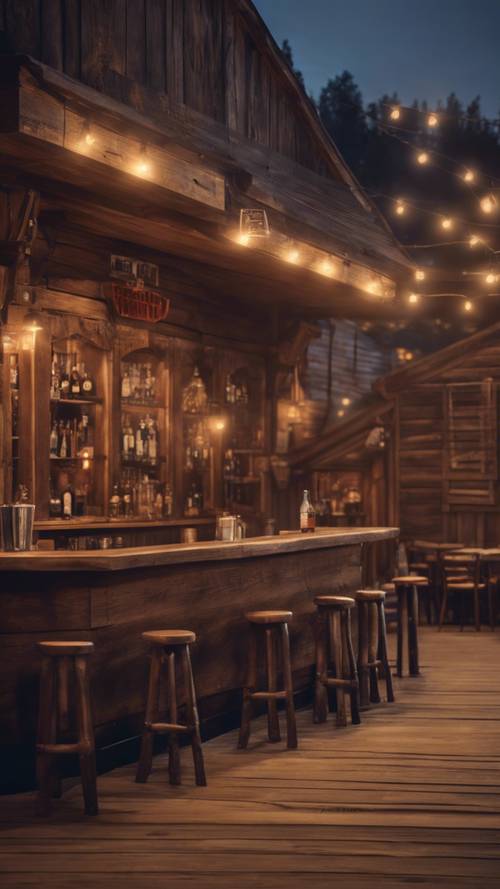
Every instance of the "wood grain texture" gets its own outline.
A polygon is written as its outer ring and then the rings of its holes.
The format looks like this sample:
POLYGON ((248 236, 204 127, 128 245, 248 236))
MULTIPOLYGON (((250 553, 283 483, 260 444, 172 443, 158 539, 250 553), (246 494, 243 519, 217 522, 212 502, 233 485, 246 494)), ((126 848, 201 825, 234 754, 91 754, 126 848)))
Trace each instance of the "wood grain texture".
POLYGON ((154 757, 152 775, 146 786, 133 783, 134 767, 122 768, 99 778, 100 818, 86 820, 81 813, 80 789, 76 785, 55 802, 51 821, 34 821, 30 794, 0 800, 2 885, 8 889, 36 886, 40 889, 86 889, 90 884, 109 889, 142 889, 147 871, 147 885, 155 889, 168 885, 174 889, 263 889, 321 889, 330 884, 347 889, 400 889, 416 884, 432 889, 473 889, 498 886, 500 867, 500 722, 494 702, 500 692, 500 659, 497 641, 490 635, 482 640, 482 657, 492 665, 484 682, 483 660, 479 661, 476 634, 424 629, 422 678, 396 681, 396 704, 373 707, 363 715, 363 724, 338 731, 330 724, 312 726, 310 711, 299 713, 300 750, 289 751, 265 744, 266 718, 257 721, 247 750, 237 751, 234 731, 204 745, 208 787, 193 787, 189 748, 181 751, 186 779, 182 789, 167 785, 167 757, 154 757))

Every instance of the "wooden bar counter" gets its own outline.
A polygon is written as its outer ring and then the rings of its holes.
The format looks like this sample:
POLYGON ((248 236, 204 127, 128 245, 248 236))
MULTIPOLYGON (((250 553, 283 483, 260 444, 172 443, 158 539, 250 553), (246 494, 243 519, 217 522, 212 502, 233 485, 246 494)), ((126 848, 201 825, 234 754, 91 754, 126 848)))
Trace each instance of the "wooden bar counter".
POLYGON ((11 792, 34 785, 34 739, 37 711, 39 663, 35 643, 42 639, 88 639, 95 643, 95 654, 91 660, 93 702, 99 765, 103 769, 135 756, 142 715, 148 657, 140 633, 146 629, 173 627, 194 629, 199 639, 192 652, 204 735, 215 734, 235 724, 239 716, 240 689, 244 678, 246 642, 245 610, 263 608, 288 608, 295 614, 291 625, 292 661, 297 691, 308 689, 313 661, 313 597, 320 593, 353 591, 360 585, 361 546, 398 536, 398 528, 349 528, 341 529, 318 529, 313 535, 288 532, 273 537, 251 538, 233 543, 214 542, 96 551, 41 551, 0 554, 2 652, 1 656, 0 729, 1 787, 11 792))

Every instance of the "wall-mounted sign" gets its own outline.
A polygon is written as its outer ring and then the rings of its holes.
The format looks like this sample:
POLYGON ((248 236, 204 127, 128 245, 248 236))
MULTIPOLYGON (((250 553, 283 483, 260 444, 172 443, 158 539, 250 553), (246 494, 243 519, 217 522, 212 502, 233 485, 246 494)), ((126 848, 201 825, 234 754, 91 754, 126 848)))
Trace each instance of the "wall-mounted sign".
POLYGON ((163 320, 167 317, 170 305, 170 300, 159 292, 142 286, 138 287, 112 282, 103 286, 105 293, 110 299, 115 310, 120 317, 143 322, 156 323, 163 320))
POLYGON ((250 237, 267 237, 270 233, 269 224, 267 214, 264 209, 257 208, 253 209, 240 209, 240 234, 250 237))
POLYGON ((128 257, 116 255, 111 255, 110 268, 110 273, 111 277, 120 279, 126 281, 135 288, 145 288, 158 287, 159 283, 159 267, 155 264, 128 257))

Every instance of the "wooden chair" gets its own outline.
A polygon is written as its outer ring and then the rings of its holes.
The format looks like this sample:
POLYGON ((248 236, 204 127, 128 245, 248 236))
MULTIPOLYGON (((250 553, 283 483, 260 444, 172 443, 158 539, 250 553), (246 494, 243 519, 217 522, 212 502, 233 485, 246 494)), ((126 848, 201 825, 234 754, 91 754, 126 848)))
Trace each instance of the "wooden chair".
POLYGON ((466 601, 472 598, 473 604, 475 626, 477 631, 481 630, 480 615, 480 594, 488 589, 488 595, 490 626, 494 627, 494 623, 492 587, 481 581, 481 566, 479 556, 475 555, 445 554, 442 559, 443 593, 439 623, 439 630, 441 629, 446 618, 450 596, 460 598, 460 630, 463 631, 464 625, 466 601))
POLYGON ((397 677, 403 677, 403 660, 404 636, 407 635, 408 651, 408 667, 410 676, 419 676, 418 627, 418 590, 426 587, 428 582, 426 577, 411 575, 404 575, 393 578, 398 602, 397 660, 397 677))
POLYGON ((96 779, 95 746, 91 710, 88 671, 88 657, 94 650, 93 642, 86 641, 42 641, 36 644, 42 656, 40 679, 40 692, 36 755, 37 780, 38 788, 35 812, 40 815, 48 815, 51 809, 51 797, 59 797, 61 793, 61 780, 56 767, 56 756, 78 753, 79 758, 85 810, 86 815, 98 815, 96 779), (69 730, 72 677, 74 677, 74 701, 76 712, 77 742, 57 741, 58 734, 66 735, 69 730))
POLYGON ((387 702, 394 702, 394 697, 391 672, 388 659, 385 613, 385 592, 381 590, 358 590, 355 594, 358 622, 358 670, 361 708, 367 708, 372 703, 380 703, 380 697, 378 685, 379 672, 381 669, 386 685, 387 702))
POLYGON ((356 662, 352 645, 350 611, 355 605, 354 598, 337 595, 321 595, 314 598, 317 609, 316 644, 316 669, 315 692, 313 713, 314 723, 326 722, 329 704, 328 689, 334 689, 336 697, 336 725, 347 726, 346 693, 350 696, 351 718, 352 724, 360 724, 359 701, 359 686, 356 662), (331 672, 330 663, 334 668, 334 676, 331 672))
POLYGON ((181 766, 178 736, 183 734, 188 736, 191 742, 196 784, 200 786, 206 786, 206 780, 195 689, 190 656, 190 645, 196 641, 195 633, 188 630, 172 629, 142 632, 142 638, 151 645, 151 658, 144 727, 141 744, 141 750, 136 775, 136 783, 146 783, 152 768, 152 762, 154 735, 158 733, 168 734, 169 750, 169 761, 168 768, 170 784, 177 785, 181 783, 181 766), (178 722, 178 698, 176 680, 176 658, 180 658, 186 701, 186 725, 178 722), (169 721, 159 721, 159 708, 161 673, 163 664, 166 664, 167 682, 167 697, 169 721))
POLYGON ((271 742, 279 742, 281 739, 277 704, 279 700, 286 700, 287 748, 297 748, 297 735, 293 691, 288 624, 293 615, 291 611, 256 611, 245 614, 250 626, 250 632, 247 682, 243 689, 242 714, 238 746, 241 750, 247 747, 251 731, 252 701, 267 700, 268 720, 268 737, 271 742), (257 690, 258 679, 257 672, 257 660, 259 641, 264 641, 267 682, 267 690, 257 690), (284 689, 278 691, 276 648, 280 642, 283 680, 284 689))

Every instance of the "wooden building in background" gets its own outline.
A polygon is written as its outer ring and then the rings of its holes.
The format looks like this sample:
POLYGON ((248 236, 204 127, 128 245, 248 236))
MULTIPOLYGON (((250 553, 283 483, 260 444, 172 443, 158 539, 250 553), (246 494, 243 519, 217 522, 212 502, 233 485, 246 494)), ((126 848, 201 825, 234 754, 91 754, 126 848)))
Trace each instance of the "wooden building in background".
POLYGON ((483 546, 497 546, 500 540, 500 484, 498 478, 498 397, 500 377, 500 327, 498 323, 384 376, 374 382, 372 398, 368 405, 290 455, 291 466, 299 487, 309 481, 318 498, 327 497, 337 483, 347 485, 350 476, 358 484, 362 494, 362 508, 367 524, 388 524, 400 526, 402 539, 448 540, 483 546))
POLYGON ((38 0, 0 0, 0 283, 4 352, 1 500, 10 500, 19 481, 26 484, 37 505, 37 533, 63 546, 94 531, 106 535, 113 487, 127 485, 144 469, 123 458, 123 436, 143 422, 156 433, 155 456, 147 468, 147 483, 164 498, 153 511, 146 505, 120 533, 126 543, 178 541, 182 525, 195 525, 200 536, 213 536, 215 511, 224 508, 243 513, 254 534, 280 509, 280 492, 274 481, 289 423, 279 404, 291 402, 297 366, 323 317, 391 318, 411 264, 325 134, 316 112, 253 6, 248 0, 119 0, 49 3, 38 0), (93 376, 97 401, 64 412, 51 390, 51 368, 65 360, 93 376), (81 447, 69 458, 67 446, 51 451, 51 432, 75 429, 84 421, 94 432, 84 471, 79 463, 81 447), (125 309, 122 290, 131 283, 141 284, 162 314, 154 323, 125 309), (63 524, 50 512, 55 490, 69 484, 83 490, 77 514, 63 524), (265 210, 271 231, 265 237, 239 238, 240 210, 265 210), (183 395, 197 369, 206 395, 201 422, 183 412, 183 395), (155 396, 146 404, 128 394, 128 376, 140 367, 156 381, 155 396), (40 327, 29 348, 29 325, 40 327), (193 508, 192 485, 201 489, 193 508))

